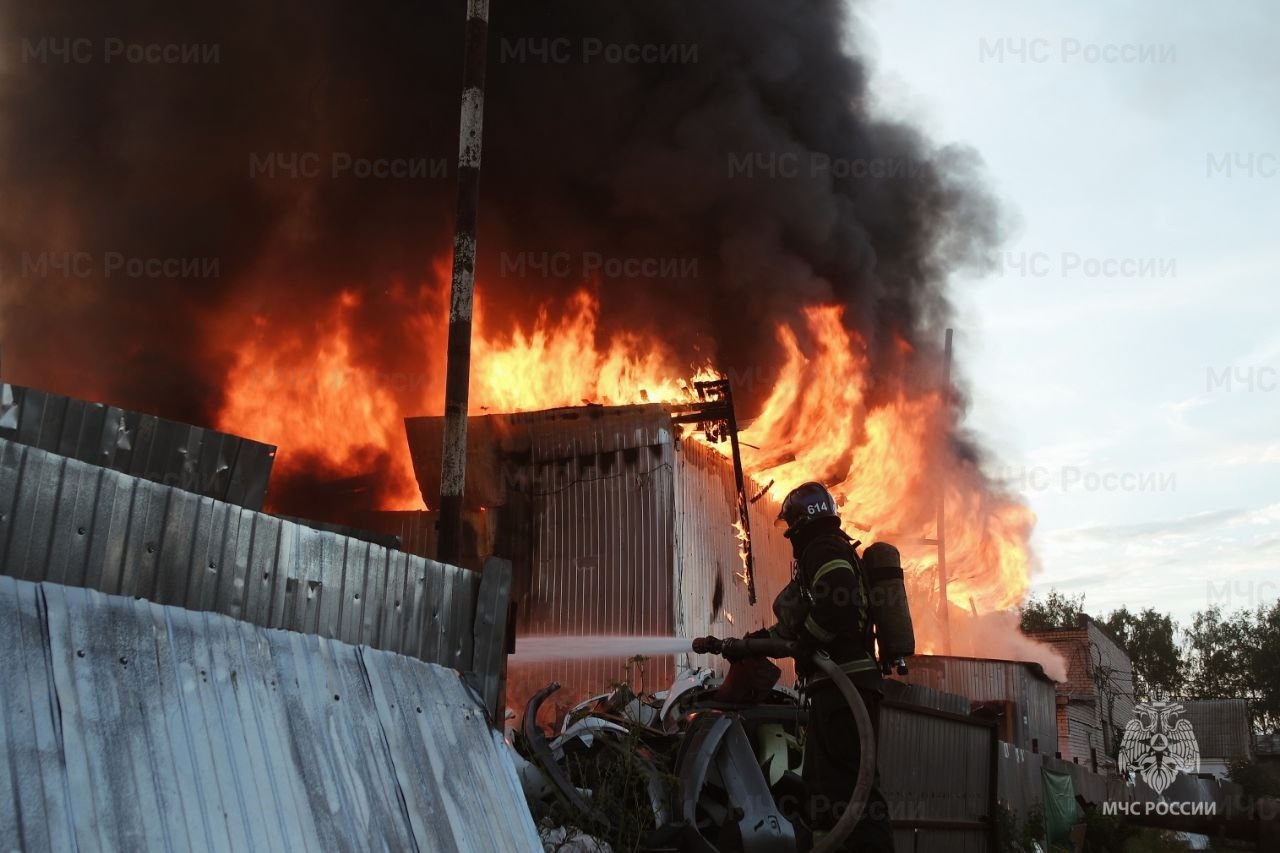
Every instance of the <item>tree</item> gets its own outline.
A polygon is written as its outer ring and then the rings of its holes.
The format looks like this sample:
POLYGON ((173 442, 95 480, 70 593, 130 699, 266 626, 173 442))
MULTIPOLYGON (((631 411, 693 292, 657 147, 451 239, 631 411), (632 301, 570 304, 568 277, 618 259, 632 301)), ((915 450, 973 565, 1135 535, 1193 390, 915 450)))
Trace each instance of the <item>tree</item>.
POLYGON ((1280 599, 1268 606, 1261 606, 1255 611, 1242 610, 1225 617, 1218 606, 1195 614, 1191 628, 1186 630, 1187 694, 1192 699, 1245 698, 1250 700, 1255 728, 1268 731, 1280 724, 1280 599))
POLYGON ((1083 610, 1085 597, 1083 594, 1074 597, 1063 594, 1052 588, 1042 600, 1034 595, 1030 596, 1020 609, 1020 627, 1023 632, 1033 632, 1064 628, 1076 628, 1083 610))
POLYGON ((1247 635, 1248 643, 1244 656, 1247 672, 1247 690, 1251 699, 1255 726, 1264 731, 1270 731, 1280 728, 1280 598, 1268 606, 1259 607, 1253 614, 1247 635))
POLYGON ((1123 606, 1109 614, 1101 623, 1112 633, 1128 653, 1133 665, 1135 697, 1136 701, 1148 701, 1161 697, 1180 695, 1184 688, 1185 666, 1177 640, 1178 626, 1169 615, 1157 613, 1153 608, 1147 608, 1135 614, 1123 606))
POLYGON ((1196 613, 1186 633, 1187 678, 1186 691, 1189 698, 1202 699, 1234 698, 1242 696, 1244 691, 1245 646, 1247 641, 1245 622, 1247 614, 1242 612, 1229 616, 1224 615, 1220 607, 1216 606, 1196 613))
POLYGON ((1228 776, 1230 780, 1242 786, 1248 796, 1280 798, 1280 764, 1268 761, 1264 762, 1256 759, 1241 757, 1230 761, 1228 776))

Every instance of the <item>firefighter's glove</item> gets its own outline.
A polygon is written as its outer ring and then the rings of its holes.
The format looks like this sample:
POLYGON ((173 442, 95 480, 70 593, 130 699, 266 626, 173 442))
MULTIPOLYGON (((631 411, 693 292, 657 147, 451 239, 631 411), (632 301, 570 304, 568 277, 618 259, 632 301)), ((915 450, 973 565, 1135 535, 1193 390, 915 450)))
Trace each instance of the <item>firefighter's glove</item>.
POLYGON ((737 638, 727 638, 723 642, 721 654, 724 658, 732 663, 737 661, 744 660, 754 655, 749 651, 747 642, 743 639, 737 638))
POLYGON ((811 637, 806 631, 802 631, 796 643, 795 659, 806 662, 811 662, 815 654, 823 648, 817 640, 811 637))

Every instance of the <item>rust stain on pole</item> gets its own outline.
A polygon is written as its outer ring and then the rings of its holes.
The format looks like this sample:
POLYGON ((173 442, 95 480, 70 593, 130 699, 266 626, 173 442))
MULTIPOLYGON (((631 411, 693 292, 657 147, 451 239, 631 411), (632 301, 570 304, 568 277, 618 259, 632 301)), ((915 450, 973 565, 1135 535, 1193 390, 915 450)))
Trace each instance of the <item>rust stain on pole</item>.
POLYGON ((442 562, 456 565, 460 558, 463 497, 465 481, 471 340, 476 254, 476 229, 483 130, 483 109, 488 30, 489 0, 468 0, 460 129, 455 238, 454 242, 445 395, 445 416, 441 478, 438 559, 442 562))

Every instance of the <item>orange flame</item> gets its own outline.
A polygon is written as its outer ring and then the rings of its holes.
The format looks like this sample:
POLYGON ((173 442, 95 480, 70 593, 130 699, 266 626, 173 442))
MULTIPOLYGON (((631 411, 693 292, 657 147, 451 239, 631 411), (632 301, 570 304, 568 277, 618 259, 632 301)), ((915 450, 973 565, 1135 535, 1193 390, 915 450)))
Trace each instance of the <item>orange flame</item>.
MULTIPOLYGON (((1030 573, 1029 534, 1035 519, 1021 503, 995 493, 972 464, 960 461, 949 444, 956 416, 937 389, 915 389, 900 380, 896 394, 872 393, 865 343, 845 327, 841 307, 820 304, 804 311, 802 329, 783 324, 776 331, 785 357, 766 400, 753 420, 741 411, 744 467, 777 497, 805 480, 820 479, 838 496, 845 525, 866 541, 879 537, 895 542, 903 551, 914 601, 936 594, 938 493, 945 491, 949 600, 957 608, 987 612, 1006 609, 1025 597, 1030 573)), ((361 304, 354 292, 340 295, 313 328, 280 329, 261 316, 236 354, 218 427, 280 444, 277 469, 283 473, 306 465, 308 455, 319 455, 336 471, 360 474, 370 452, 391 453, 391 481, 384 508, 422 507, 409 462, 402 417, 443 410, 443 367, 424 372, 430 379, 409 388, 388 389, 385 376, 363 366, 349 319, 361 304)), ((586 290, 574 294, 560 317, 544 307, 529 326, 497 330, 486 327, 482 301, 476 301, 470 407, 472 412, 531 410, 592 403, 619 404, 688 400, 688 375, 711 378, 709 365, 684 364, 660 342, 625 333, 602 340, 596 299, 586 290)), ((445 341, 445 284, 424 290, 404 319, 424 341, 445 341)))
POLYGON ((975 468, 960 464, 948 444, 953 425, 939 390, 908 398, 904 389, 886 403, 866 404, 868 377, 863 345, 843 325, 839 306, 818 306, 804 312, 810 339, 816 342, 812 354, 803 353, 794 330, 784 326, 778 332, 787 360, 759 416, 741 434, 745 466, 761 480, 773 479, 771 491, 777 497, 806 480, 821 480, 838 496, 846 528, 897 543, 909 560, 906 570, 920 582, 932 582, 937 570, 936 513, 939 490, 945 489, 949 600, 965 609, 1003 610, 1022 600, 1028 588, 1031 561, 1028 540, 1034 517, 1023 504, 992 493, 975 468))
POLYGON ((275 471, 286 475, 307 465, 309 457, 320 457, 336 473, 350 477, 364 473, 372 453, 388 453, 392 464, 386 488, 393 508, 410 508, 421 505, 404 437, 403 417, 386 376, 362 365, 356 357, 350 318, 361 302, 356 293, 342 292, 312 326, 282 328, 259 315, 252 318, 252 332, 244 340, 229 375, 226 400, 218 420, 219 428, 279 445, 275 471))
POLYGON ((739 556, 742 566, 741 570, 733 574, 743 585, 749 584, 750 578, 747 568, 748 556, 750 545, 750 535, 740 520, 731 523, 739 548, 739 556))

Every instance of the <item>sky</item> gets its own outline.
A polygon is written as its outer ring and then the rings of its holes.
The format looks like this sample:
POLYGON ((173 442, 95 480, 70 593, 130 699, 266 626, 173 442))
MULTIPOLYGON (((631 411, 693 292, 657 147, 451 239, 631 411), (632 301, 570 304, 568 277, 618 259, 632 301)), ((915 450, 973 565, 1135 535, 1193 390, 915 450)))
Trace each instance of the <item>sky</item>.
POLYGON ((980 154, 1008 220, 1006 243, 995 270, 954 279, 957 369, 968 384, 971 405, 966 422, 993 451, 989 470, 1023 495, 1039 518, 1033 542, 1038 564, 1031 590, 1085 594, 1086 610, 1100 616, 1117 607, 1153 607, 1186 624, 1195 612, 1216 604, 1231 612, 1280 598, 1280 159, 1280 5, 1272 0, 1227 0, 1213 5, 1182 0, 1167 4, 1037 0, 859 0, 853 49, 872 56, 879 111, 924 127, 936 143, 969 146, 980 154))

